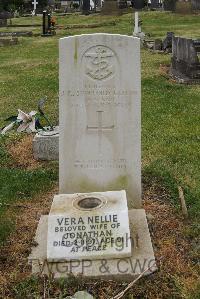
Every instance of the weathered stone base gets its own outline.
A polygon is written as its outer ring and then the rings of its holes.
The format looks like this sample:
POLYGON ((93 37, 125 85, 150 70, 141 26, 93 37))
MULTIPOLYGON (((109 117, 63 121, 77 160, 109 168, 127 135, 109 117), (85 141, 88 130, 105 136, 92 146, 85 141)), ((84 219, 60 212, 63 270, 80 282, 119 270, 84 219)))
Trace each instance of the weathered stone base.
POLYGON ((44 34, 41 34, 41 37, 51 37, 55 35, 55 33, 48 33, 44 34))
POLYGON ((174 79, 177 83, 184 84, 200 84, 200 79, 195 79, 195 78, 193 79, 186 76, 186 75, 179 72, 171 68, 170 67, 170 71, 169 73, 170 77, 174 79))
POLYGON ((46 136, 44 135, 36 134, 33 140, 33 154, 35 159, 38 160, 58 160, 59 158, 59 136, 58 132, 59 128, 57 126, 55 129, 55 134, 53 135, 46 136))
POLYGON ((0 38, 0 47, 3 46, 10 46, 18 44, 18 38, 14 37, 16 38, 9 38, 11 39, 7 38, 2 38, 4 39, 0 38))
POLYGON ((37 274, 41 274, 54 275, 55 278, 66 277, 72 275, 77 276, 81 276, 85 279, 98 278, 128 281, 132 280, 145 270, 152 266, 151 270, 149 270, 144 274, 146 275, 150 274, 156 270, 155 259, 145 213, 144 209, 134 209, 129 211, 130 228, 132 240, 132 257, 115 259, 108 259, 90 260, 89 258, 81 261, 77 260, 54 262, 47 262, 47 236, 48 216, 42 216, 39 222, 35 237, 35 241, 38 245, 32 248, 32 252, 28 259, 32 266, 32 273, 37 274))
POLYGON ((33 32, 31 31, 20 31, 18 32, 0 32, 0 37, 15 36, 13 37, 26 36, 33 36, 33 32))

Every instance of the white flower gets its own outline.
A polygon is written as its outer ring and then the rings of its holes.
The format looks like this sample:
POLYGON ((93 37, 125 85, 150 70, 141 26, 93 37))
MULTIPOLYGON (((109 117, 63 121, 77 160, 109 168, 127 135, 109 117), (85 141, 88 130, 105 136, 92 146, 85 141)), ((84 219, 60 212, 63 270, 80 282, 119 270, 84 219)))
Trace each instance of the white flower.
POLYGON ((15 122, 10 123, 9 125, 2 129, 1 134, 1 135, 5 135, 5 133, 13 128, 15 124, 15 122))
POLYGON ((28 114, 25 113, 19 109, 18 108, 18 113, 17 122, 22 121, 22 122, 18 128, 17 131, 20 132, 26 131, 29 132, 36 132, 35 125, 35 117, 34 117, 37 113, 37 111, 32 111, 28 114))

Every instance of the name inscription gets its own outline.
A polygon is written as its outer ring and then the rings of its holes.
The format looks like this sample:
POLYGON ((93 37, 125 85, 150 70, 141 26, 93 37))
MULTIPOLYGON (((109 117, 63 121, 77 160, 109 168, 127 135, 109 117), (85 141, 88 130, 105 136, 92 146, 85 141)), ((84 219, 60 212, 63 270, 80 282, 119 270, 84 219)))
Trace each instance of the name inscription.
POLYGON ((67 94, 69 102, 71 107, 83 107, 93 105, 99 105, 103 106, 110 105, 116 107, 130 107, 131 105, 132 100, 132 96, 137 94, 137 92, 133 90, 107 88, 105 88, 99 87, 97 84, 97 88, 88 86, 83 89, 81 89, 67 90, 67 94))
POLYGON ((102 251, 112 248, 120 248, 124 247, 124 244, 126 235, 119 234, 120 229, 121 225, 117 214, 104 214, 100 215, 96 215, 85 217, 58 217, 52 218, 54 224, 52 227, 54 236, 54 240, 52 240, 52 244, 54 248, 66 248, 65 250, 70 254, 78 253, 102 251))
POLYGON ((74 166, 75 168, 90 169, 98 169, 111 168, 126 169, 127 165, 127 160, 125 159, 99 159, 91 160, 93 159, 89 159, 87 160, 75 160, 74 162, 74 166))

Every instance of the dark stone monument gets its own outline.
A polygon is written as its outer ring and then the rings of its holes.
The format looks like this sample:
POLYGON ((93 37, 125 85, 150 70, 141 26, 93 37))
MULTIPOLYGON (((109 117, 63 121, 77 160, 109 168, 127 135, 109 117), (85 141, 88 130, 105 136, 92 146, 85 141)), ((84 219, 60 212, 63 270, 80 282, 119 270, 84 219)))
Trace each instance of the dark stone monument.
POLYGON ((173 52, 172 51, 172 39, 174 35, 174 33, 172 32, 167 32, 167 36, 166 37, 163 41, 163 47, 162 45, 163 50, 169 53, 173 52))
POLYGON ((153 47, 154 52, 155 51, 161 51, 163 49, 163 45, 162 40, 158 39, 155 39, 153 47))
POLYGON ((120 9, 127 9, 128 8, 127 1, 125 0, 119 0, 118 3, 119 10, 120 9))
POLYGON ((176 6, 176 0, 164 0, 163 5, 165 11, 174 11, 176 6))
POLYGON ((41 36, 46 37, 55 35, 55 29, 53 25, 52 27, 51 20, 51 14, 46 11, 43 11, 43 32, 41 36))
POLYGON ((151 6, 149 6, 153 9, 161 8, 160 7, 160 5, 159 0, 151 0, 151 6))
POLYGON ((83 0, 82 8, 82 12, 84 15, 88 15, 90 12, 90 0, 83 0))
POLYGON ((200 62, 198 56, 198 52, 200 49, 200 40, 197 40, 193 41, 192 39, 188 39, 180 37, 173 37, 172 44, 172 52, 171 67, 171 71, 170 71, 173 78, 175 78, 178 82, 183 83, 200 83, 200 62))
POLYGON ((200 10, 200 1, 198 0, 191 0, 192 8, 194 10, 200 10))
POLYGON ((6 27, 7 25, 7 19, 0 19, 0 27, 6 27))
POLYGON ((160 39, 150 40, 146 40, 145 44, 148 49, 161 52, 171 53, 172 51, 172 39, 174 35, 174 33, 172 32, 167 32, 167 34, 163 41, 160 39))
POLYGON ((6 27, 7 25, 7 20, 12 17, 11 13, 10 13, 6 11, 2 11, 1 13, 0 11, 0 27, 6 27))
POLYGON ((145 6, 145 1, 143 0, 133 0, 133 5, 135 9, 143 9, 145 6))

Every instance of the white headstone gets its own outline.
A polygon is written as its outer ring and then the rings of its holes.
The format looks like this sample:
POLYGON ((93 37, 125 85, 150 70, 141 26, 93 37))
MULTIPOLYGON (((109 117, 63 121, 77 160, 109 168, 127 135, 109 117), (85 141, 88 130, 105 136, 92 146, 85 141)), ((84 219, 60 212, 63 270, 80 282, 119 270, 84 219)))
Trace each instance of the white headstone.
POLYGON ((48 219, 48 232, 47 255, 47 259, 51 261, 62 260, 66 260, 83 259, 88 258, 92 259, 130 257, 131 255, 131 243, 130 236, 128 212, 126 195, 126 191, 111 191, 109 192, 78 194, 62 194, 55 196, 48 219))
POLYGON ((141 201, 141 147, 140 136, 141 132, 140 115, 141 80, 140 75, 140 39, 127 36, 105 34, 91 34, 64 38, 60 39, 60 139, 59 150, 60 172, 59 176, 60 184, 60 193, 76 193, 125 189, 131 207, 140 207, 141 201))
POLYGON ((140 33, 142 33, 141 28, 139 17, 139 13, 137 12, 135 12, 135 19, 134 34, 132 34, 136 36, 139 35, 138 37, 140 37, 140 33))
POLYGON ((139 27, 139 23, 138 25, 139 21, 138 12, 135 12, 135 21, 134 34, 136 34, 140 31, 138 31, 139 27))

